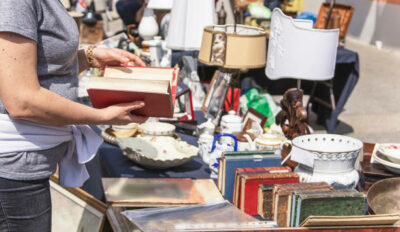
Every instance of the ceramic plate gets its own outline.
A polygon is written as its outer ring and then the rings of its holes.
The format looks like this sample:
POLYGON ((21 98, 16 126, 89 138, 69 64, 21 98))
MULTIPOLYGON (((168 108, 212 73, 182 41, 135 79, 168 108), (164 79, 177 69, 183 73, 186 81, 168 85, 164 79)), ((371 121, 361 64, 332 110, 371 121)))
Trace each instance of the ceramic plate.
POLYGON ((385 144, 381 144, 378 149, 378 152, 385 156, 391 161, 397 164, 400 164, 400 144, 391 144, 387 143, 385 144))
POLYGON ((171 124, 167 123, 155 122, 147 122, 149 123, 144 123, 140 125, 139 130, 142 134, 147 135, 155 136, 162 135, 173 135, 175 131, 175 126, 171 124))
POLYGON ((145 137, 131 138, 118 138, 117 141, 119 146, 122 150, 123 154, 127 156, 135 162, 147 168, 156 169, 169 168, 181 165, 198 155, 199 149, 183 141, 176 140, 174 137, 164 136, 143 136, 145 137))
POLYGON ((377 162, 381 164, 387 169, 392 172, 398 174, 400 174, 400 165, 392 162, 383 155, 379 153, 375 153, 377 154, 373 154, 373 159, 377 162))

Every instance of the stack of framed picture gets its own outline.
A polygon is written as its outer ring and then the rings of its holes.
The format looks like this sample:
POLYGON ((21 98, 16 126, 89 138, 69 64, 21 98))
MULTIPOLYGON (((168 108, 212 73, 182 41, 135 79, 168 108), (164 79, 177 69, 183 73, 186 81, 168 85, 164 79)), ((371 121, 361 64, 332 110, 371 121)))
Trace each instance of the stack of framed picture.
POLYGON ((63 232, 79 231, 90 232, 100 232, 107 231, 105 227, 107 206, 105 204, 83 190, 79 188, 67 188, 58 184, 58 177, 55 175, 50 178, 50 187, 52 206, 52 231, 63 232))

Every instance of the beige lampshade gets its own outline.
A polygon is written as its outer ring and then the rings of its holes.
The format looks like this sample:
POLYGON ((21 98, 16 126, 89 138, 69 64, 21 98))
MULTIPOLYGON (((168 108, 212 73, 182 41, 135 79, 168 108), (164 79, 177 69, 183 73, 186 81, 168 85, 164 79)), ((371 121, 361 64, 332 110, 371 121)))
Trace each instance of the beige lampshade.
POLYGON ((205 27, 202 39, 202 42, 198 58, 199 62, 209 65, 214 65, 232 69, 248 69, 265 67, 266 61, 266 34, 262 29, 243 25, 236 25, 236 33, 233 25, 214 25, 205 27))

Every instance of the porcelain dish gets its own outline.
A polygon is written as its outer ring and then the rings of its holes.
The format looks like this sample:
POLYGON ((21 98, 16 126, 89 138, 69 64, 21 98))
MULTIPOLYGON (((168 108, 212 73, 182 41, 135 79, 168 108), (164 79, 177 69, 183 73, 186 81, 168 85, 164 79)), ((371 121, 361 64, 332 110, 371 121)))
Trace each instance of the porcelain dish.
POLYGON ((380 144, 378 149, 378 152, 387 157, 390 161, 400 165, 400 144, 393 144, 387 143, 385 144, 380 144))
POLYGON ((136 135, 138 130, 138 126, 136 126, 136 127, 128 129, 124 129, 120 130, 114 129, 114 127, 109 128, 102 130, 101 135, 101 136, 104 140, 105 141, 111 144, 117 145, 117 143, 116 139, 119 138, 123 138, 132 137, 136 135))
POLYGON ((162 169, 180 166, 198 155, 199 149, 183 141, 176 140, 175 138, 167 136, 143 136, 145 137, 129 138, 118 138, 117 142, 123 153, 125 155, 138 164, 144 167, 152 169, 162 169))
POLYGON ((175 132, 175 128, 177 128, 173 125, 168 123, 154 122, 146 122, 148 123, 144 123, 139 126, 139 132, 143 134, 143 135, 156 136, 170 136, 174 134, 175 132))

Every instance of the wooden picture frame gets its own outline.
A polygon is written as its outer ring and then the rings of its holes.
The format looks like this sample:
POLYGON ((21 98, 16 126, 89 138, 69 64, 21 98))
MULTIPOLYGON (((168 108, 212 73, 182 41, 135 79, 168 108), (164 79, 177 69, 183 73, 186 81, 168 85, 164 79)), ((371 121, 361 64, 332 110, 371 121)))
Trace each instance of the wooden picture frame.
MULTIPOLYGON (((333 7, 333 9, 332 14, 330 19, 330 23, 328 23, 328 29, 335 28, 339 27, 340 31, 340 39, 344 39, 347 33, 348 28, 350 24, 354 12, 354 8, 352 6, 335 3, 333 7), (337 18, 340 22, 335 22, 336 20, 337 18)), ((323 3, 320 8, 318 16, 315 23, 315 28, 320 29, 325 29, 326 19, 327 21, 327 15, 330 7, 330 3, 323 3)))
POLYGON ((204 114, 206 119, 211 119, 217 122, 222 113, 223 106, 230 83, 232 77, 230 73, 221 72, 217 70, 214 74, 201 108, 204 114))
POLYGON ((248 110, 242 120, 243 126, 243 132, 245 132, 250 129, 252 128, 252 122, 256 122, 256 123, 260 124, 261 128, 264 128, 264 126, 268 118, 268 117, 262 114, 253 108, 249 106, 248 110))
POLYGON ((106 212, 108 206, 80 188, 70 188, 64 187, 58 184, 58 177, 55 175, 50 178, 50 188, 52 204, 52 231, 63 232, 77 231, 94 232, 101 232, 103 231, 106 219, 106 212))

